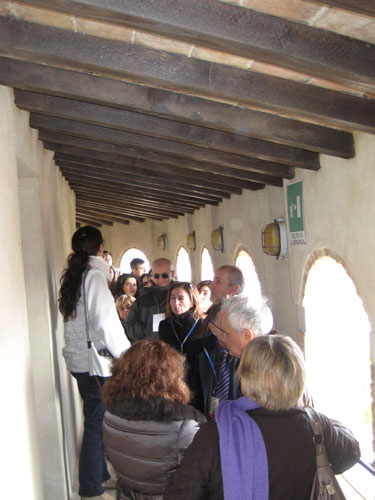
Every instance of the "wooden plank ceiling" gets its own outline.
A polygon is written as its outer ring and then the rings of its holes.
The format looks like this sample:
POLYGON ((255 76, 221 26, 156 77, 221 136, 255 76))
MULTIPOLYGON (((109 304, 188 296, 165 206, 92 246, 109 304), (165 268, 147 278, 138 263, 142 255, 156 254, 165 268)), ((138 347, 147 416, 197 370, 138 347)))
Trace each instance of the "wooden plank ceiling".
POLYGON ((355 156, 353 131, 375 134, 375 2, 371 0, 234 0, 226 2, 214 0, 26 0, 14 2, 0 1, 0 83, 15 88, 15 105, 30 112, 30 126, 37 129, 45 148, 54 152, 54 160, 76 194, 77 222, 97 224, 177 218, 207 205, 217 205, 223 200, 247 190, 259 190, 268 185, 282 188, 284 179, 294 179, 300 169, 319 170, 321 153, 347 159, 355 156))

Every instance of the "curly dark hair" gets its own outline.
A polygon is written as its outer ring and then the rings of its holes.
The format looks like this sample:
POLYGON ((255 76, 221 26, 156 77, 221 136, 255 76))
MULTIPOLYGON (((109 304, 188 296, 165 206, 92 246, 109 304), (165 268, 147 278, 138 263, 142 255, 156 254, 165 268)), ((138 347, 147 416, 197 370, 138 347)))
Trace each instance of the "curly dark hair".
POLYGON ((73 235, 71 244, 73 252, 67 258, 68 266, 64 270, 60 281, 59 300, 59 309, 66 321, 71 317, 75 317, 77 304, 80 297, 80 291, 83 273, 87 269, 90 255, 97 255, 100 246, 103 242, 102 233, 97 229, 90 226, 85 226, 78 229, 73 235))
POLYGON ((189 403, 191 396, 190 390, 184 380, 185 372, 185 360, 174 348, 159 340, 143 339, 134 343, 120 358, 113 361, 111 378, 105 383, 102 389, 102 399, 107 407, 116 399, 125 400, 133 400, 137 399, 146 400, 150 398, 161 398, 169 402, 189 403))
POLYGON ((198 291, 195 285, 189 282, 174 282, 169 290, 167 298, 166 307, 165 317, 170 318, 172 314, 170 304, 170 297, 173 290, 177 288, 182 288, 188 295, 192 303, 191 312, 192 316, 196 319, 204 317, 204 314, 199 305, 199 296, 198 291))

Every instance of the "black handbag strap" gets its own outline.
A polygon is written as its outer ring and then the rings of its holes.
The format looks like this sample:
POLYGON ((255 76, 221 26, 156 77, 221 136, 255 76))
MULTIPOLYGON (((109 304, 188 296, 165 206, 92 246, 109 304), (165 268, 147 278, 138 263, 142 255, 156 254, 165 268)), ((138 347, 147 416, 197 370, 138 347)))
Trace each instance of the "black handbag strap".
POLYGON ((304 408, 309 419, 314 435, 313 442, 316 447, 316 451, 317 465, 319 467, 326 466, 326 465, 330 466, 328 458, 324 444, 324 439, 322 427, 320 418, 314 408, 308 406, 304 408))
POLYGON ((320 479, 322 485, 327 491, 329 498, 333 498, 337 500, 345 500, 345 496, 342 491, 340 486, 335 477, 335 475, 331 468, 326 450, 324 444, 324 439, 321 420, 317 412, 311 407, 304 407, 305 410, 310 422, 314 434, 313 441, 316 448, 317 475, 320 479))

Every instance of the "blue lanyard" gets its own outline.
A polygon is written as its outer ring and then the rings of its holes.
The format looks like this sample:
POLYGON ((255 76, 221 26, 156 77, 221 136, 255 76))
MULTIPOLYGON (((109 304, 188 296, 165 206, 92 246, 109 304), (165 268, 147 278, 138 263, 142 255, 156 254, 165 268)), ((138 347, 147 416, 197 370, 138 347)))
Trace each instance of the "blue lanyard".
POLYGON ((154 292, 151 291, 154 301, 157 307, 157 311, 159 314, 160 306, 163 305, 166 301, 166 299, 159 304, 155 295, 154 292))
POLYGON ((214 365, 210 356, 206 348, 204 346, 204 352, 211 367, 211 369, 216 380, 217 383, 217 376, 214 365))
POLYGON ((199 318, 198 318, 193 325, 187 334, 182 342, 180 340, 176 332, 173 322, 172 318, 171 321, 171 323, 174 334, 177 340, 180 344, 180 350, 182 355, 183 353, 183 347, 185 343, 193 331, 197 323, 199 318))
MULTIPOLYGON (((203 349, 209 363, 212 371, 215 377, 217 383, 217 376, 215 368, 211 358, 206 348, 204 346, 204 349, 203 349)), ((232 356, 226 364, 225 369, 220 372, 220 376, 222 376, 228 371, 233 360, 233 358, 232 356)))

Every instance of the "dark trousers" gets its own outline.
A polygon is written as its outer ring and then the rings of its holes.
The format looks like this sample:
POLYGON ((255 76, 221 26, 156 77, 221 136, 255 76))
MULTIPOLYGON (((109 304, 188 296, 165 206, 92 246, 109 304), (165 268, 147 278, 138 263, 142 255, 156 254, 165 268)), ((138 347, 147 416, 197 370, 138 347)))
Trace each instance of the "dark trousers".
POLYGON ((79 495, 88 497, 101 495, 104 491, 102 483, 110 478, 107 468, 104 456, 102 436, 102 424, 105 408, 100 397, 101 388, 106 379, 101 377, 92 377, 87 373, 71 373, 77 380, 79 391, 83 401, 84 419, 84 430, 79 462, 79 495))

